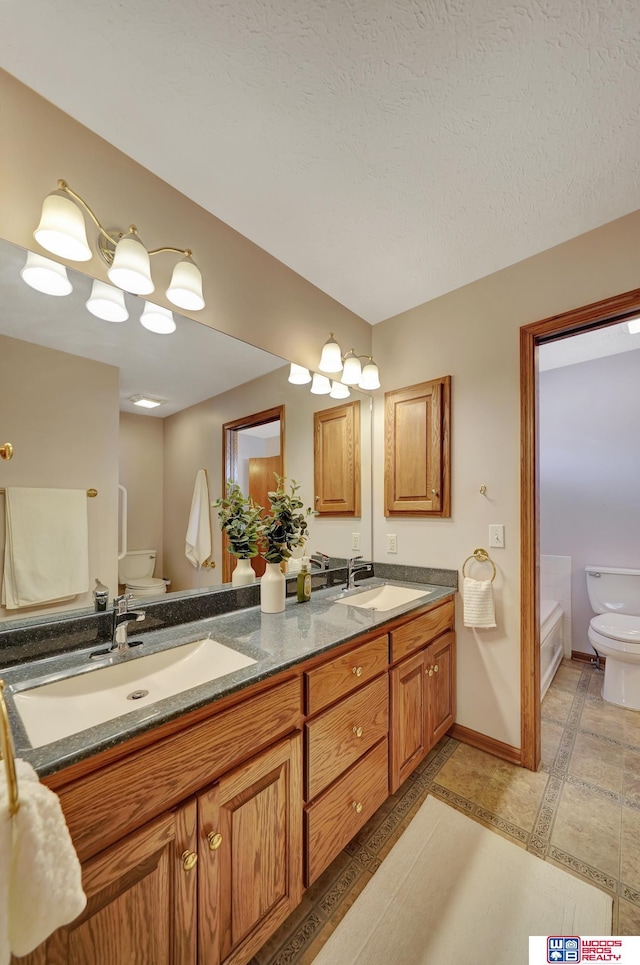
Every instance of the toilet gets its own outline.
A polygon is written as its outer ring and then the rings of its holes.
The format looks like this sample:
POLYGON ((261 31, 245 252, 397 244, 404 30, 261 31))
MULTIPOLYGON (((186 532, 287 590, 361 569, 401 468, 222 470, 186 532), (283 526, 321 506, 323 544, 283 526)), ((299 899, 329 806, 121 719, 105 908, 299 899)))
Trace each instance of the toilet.
POLYGON ((640 569, 588 566, 585 569, 589 599, 593 610, 597 615, 591 619, 588 632, 588 639, 598 654, 606 658, 605 674, 602 695, 603 699, 630 709, 640 710, 640 569))
POLYGON ((151 597, 166 593, 169 581, 153 577, 156 561, 157 551, 153 549, 130 550, 118 563, 118 579, 120 584, 124 585, 126 593, 138 598, 151 597))

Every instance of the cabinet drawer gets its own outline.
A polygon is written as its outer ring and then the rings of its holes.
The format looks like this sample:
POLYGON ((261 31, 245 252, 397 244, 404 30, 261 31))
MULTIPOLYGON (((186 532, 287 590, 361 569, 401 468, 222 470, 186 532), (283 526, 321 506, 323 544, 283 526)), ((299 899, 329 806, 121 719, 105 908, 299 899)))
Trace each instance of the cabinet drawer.
POLYGON ((382 804, 388 797, 388 743, 385 738, 371 750, 337 781, 314 801, 305 811, 306 885, 310 885, 382 804))
POLYGON ((455 609, 453 600, 449 600, 431 611, 395 630, 391 634, 391 645, 392 661, 396 661, 433 640, 447 629, 453 628, 455 609))
POLYGON ((310 800, 323 790, 388 732, 388 678, 385 674, 323 713, 305 725, 307 773, 306 799, 310 800))
POLYGON ((132 754, 62 788, 59 793, 63 811, 77 851, 81 860, 95 853, 202 788, 235 765, 299 726, 301 705, 300 680, 292 679, 254 697, 248 698, 210 718, 132 754))
POLYGON ((385 634, 334 659, 305 673, 306 699, 306 714, 312 715, 344 696, 385 670, 388 665, 388 636, 385 634))

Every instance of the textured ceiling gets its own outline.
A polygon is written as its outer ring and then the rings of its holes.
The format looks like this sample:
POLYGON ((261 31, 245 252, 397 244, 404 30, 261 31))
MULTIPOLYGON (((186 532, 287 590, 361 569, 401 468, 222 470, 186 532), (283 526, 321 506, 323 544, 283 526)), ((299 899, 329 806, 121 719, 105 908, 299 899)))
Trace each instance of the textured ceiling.
POLYGON ((640 14, 637 0, 319 0, 100 0, 6 0, 0 3, 0 65, 371 323, 377 322, 640 207, 640 14))

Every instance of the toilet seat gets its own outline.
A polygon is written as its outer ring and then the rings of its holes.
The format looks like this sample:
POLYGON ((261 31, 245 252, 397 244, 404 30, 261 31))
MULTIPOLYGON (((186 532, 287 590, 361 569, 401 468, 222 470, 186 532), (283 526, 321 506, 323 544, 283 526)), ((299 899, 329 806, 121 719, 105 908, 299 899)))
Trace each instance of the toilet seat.
POLYGON ((160 578, 148 577, 143 579, 127 581, 125 591, 136 596, 150 596, 167 592, 167 581, 160 578))
POLYGON ((612 639, 637 645, 640 644, 640 616, 618 613, 599 614, 591 619, 590 624, 591 628, 599 634, 612 639))

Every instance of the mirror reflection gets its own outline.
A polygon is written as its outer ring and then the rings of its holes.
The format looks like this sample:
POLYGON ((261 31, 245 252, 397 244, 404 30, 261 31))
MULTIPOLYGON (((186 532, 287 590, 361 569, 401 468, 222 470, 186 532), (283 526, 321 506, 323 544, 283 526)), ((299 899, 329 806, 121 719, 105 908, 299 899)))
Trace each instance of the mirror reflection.
MULTIPOLYGON (((12 442, 14 458, 0 463, 0 488, 97 490, 97 496, 87 499, 89 590, 64 596, 55 603, 15 608, 0 607, 0 619, 22 622, 61 611, 93 608, 92 590, 97 579, 114 596, 136 572, 155 582, 146 595, 177 594, 203 590, 229 578, 215 509, 210 508, 211 552, 207 561, 214 566, 195 566, 187 554, 186 538, 199 473, 204 469, 211 503, 221 494, 228 466, 223 427, 282 406, 282 451, 265 430, 243 433, 241 461, 279 455, 285 477, 301 482, 301 497, 310 507, 317 503, 314 477, 314 414, 345 406, 345 401, 311 394, 308 385, 290 385, 285 344, 280 358, 174 313, 175 332, 163 336, 139 323, 148 303, 136 296, 125 295, 128 320, 113 323, 94 316, 86 308, 93 280, 77 271, 66 270, 73 291, 60 297, 28 288, 21 277, 28 252, 0 240, 0 443, 12 442), (139 408, 140 396, 159 404, 152 408, 139 408)), ((310 521, 310 537, 304 552, 344 558, 358 553, 371 558, 371 409, 368 395, 351 389, 350 401, 360 400, 359 506, 328 511, 310 521)), ((51 551, 35 523, 22 555, 53 553, 51 572, 70 566, 61 542, 51 551)), ((6 542, 4 493, 0 490, 0 578, 3 572, 6 542)), ((323 498, 330 498, 337 476, 327 462, 323 498)), ((330 436, 340 421, 325 418, 330 436)))

